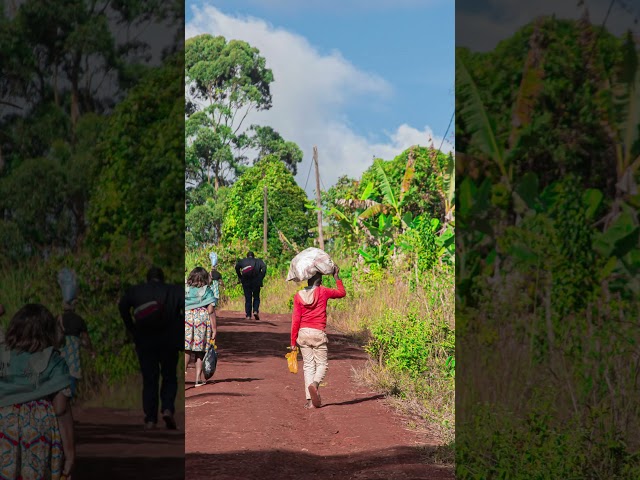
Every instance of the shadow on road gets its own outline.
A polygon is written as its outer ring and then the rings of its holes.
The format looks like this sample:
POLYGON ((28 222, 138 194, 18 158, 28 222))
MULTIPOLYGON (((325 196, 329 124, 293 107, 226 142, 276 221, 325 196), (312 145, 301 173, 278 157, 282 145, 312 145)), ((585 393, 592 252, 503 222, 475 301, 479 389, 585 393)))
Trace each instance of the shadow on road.
POLYGON ((168 445, 172 443, 176 443, 183 442, 184 434, 159 428, 151 432, 143 430, 141 425, 114 425, 92 424, 80 424, 75 427, 76 440, 79 445, 114 444, 124 445, 129 444, 168 445))
POLYGON ((141 476, 148 479, 171 480, 184 480, 184 454, 185 438, 183 413, 176 414, 179 430, 167 431, 161 421, 156 430, 144 430, 139 416, 129 414, 120 410, 100 409, 83 409, 78 411, 78 417, 74 427, 76 439, 77 457, 76 470, 73 478, 79 480, 87 479, 96 480, 139 480, 141 476))
POLYGON ((80 480, 84 479, 99 480, 133 480, 143 478, 158 480, 180 480, 185 479, 184 466, 184 457, 166 458, 134 457, 113 458, 109 457, 85 457, 79 459, 73 478, 80 480))
MULTIPOLYGON (((222 362, 226 360, 241 363, 252 363, 266 357, 284 357, 290 342, 290 336, 287 332, 281 333, 257 330, 233 331, 223 330, 219 331, 216 341, 218 348, 219 361, 222 362)), ((329 335, 329 350, 330 360, 356 359, 364 359, 362 350, 350 343, 349 338, 344 335, 334 333, 329 335)), ((233 318, 225 317, 218 317, 219 324, 227 326, 236 321, 238 326, 246 326, 259 328, 258 323, 263 322, 247 321, 243 322, 233 318)))
MULTIPOLYGON (((208 387, 217 384, 230 383, 237 382, 242 383, 265 380, 262 378, 227 378, 229 379, 217 380, 209 380, 206 386, 208 387)), ((194 381, 185 381, 185 387, 186 385, 185 392, 196 388, 194 381)))
POLYGON ((271 326, 277 326, 277 324, 263 320, 248 320, 241 318, 222 317, 218 315, 217 320, 221 325, 226 326, 250 327, 257 326, 261 324, 265 324, 271 326))
POLYGON ((320 408, 324 408, 332 406, 340 406, 357 404, 368 401, 382 399, 386 396, 382 394, 378 394, 373 396, 341 402, 337 403, 331 403, 325 404, 320 408))
POLYGON ((203 393, 191 395, 186 399, 189 400, 196 398, 208 397, 217 396, 224 396, 243 397, 247 397, 252 395, 246 394, 237 393, 229 392, 203 392, 203 393))
POLYGON ((426 464, 419 448, 400 447, 391 449, 341 455, 318 455, 311 453, 283 450, 253 451, 239 451, 221 454, 187 454, 185 459, 186 477, 190 480, 202 480, 214 478, 221 480, 241 479, 246 480, 270 479, 285 480, 293 479, 318 480, 335 479, 372 480, 412 479, 449 480, 454 479, 453 468, 426 464))

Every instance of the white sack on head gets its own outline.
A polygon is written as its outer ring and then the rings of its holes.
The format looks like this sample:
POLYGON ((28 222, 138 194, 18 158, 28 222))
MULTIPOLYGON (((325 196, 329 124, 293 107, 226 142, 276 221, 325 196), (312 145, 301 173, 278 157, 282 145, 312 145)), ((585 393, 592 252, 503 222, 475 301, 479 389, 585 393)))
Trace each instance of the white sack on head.
POLYGON ((287 278, 287 281, 303 282, 309 279, 319 272, 325 275, 329 275, 333 273, 335 268, 335 264, 327 253, 318 248, 310 247, 301 252, 292 259, 287 278))

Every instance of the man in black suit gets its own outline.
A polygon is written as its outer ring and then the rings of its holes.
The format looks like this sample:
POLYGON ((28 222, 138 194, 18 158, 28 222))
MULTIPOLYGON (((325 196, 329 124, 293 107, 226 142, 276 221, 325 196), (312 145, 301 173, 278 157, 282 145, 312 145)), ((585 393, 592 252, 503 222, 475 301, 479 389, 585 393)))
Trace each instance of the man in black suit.
POLYGON ((235 268, 239 280, 242 284, 245 298, 245 307, 246 319, 251 319, 252 308, 255 319, 259 321, 260 289, 263 285, 263 281, 266 275, 267 267, 263 260, 255 257, 253 252, 249 251, 246 258, 237 261, 235 268))

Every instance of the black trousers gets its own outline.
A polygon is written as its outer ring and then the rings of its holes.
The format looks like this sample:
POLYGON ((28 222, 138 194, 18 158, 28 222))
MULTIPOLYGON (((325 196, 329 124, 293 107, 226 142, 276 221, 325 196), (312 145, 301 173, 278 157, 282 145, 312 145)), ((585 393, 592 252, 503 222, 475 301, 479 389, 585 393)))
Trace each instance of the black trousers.
POLYGON ((260 286, 251 284, 243 284, 243 288, 245 299, 245 309, 246 317, 251 317, 252 311, 259 314, 260 297, 260 286))
POLYGON ((172 348, 161 343, 149 344, 136 343, 136 348, 143 380, 143 408, 145 415, 145 422, 157 423, 158 419, 159 402, 161 411, 169 410, 171 414, 175 412, 175 401, 178 387, 177 376, 177 371, 179 352, 177 348, 172 348), (162 381, 159 389, 161 375, 162 381))

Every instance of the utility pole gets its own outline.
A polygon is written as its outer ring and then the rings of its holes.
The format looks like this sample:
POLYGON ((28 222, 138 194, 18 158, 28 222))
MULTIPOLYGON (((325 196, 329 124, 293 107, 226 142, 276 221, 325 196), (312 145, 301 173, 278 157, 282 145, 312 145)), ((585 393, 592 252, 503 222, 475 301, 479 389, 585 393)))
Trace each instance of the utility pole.
POLYGON ((324 244, 322 224, 321 196, 320 189, 320 181, 319 172, 318 157, 317 146, 314 146, 313 151, 313 160, 315 165, 316 187, 316 197, 318 210, 317 214, 318 218, 318 231, 319 237, 318 237, 320 249, 324 250, 324 244))
POLYGON ((263 208, 264 212, 263 219, 263 252, 266 256, 267 250, 267 217, 268 213, 267 208, 268 208, 267 195, 267 187, 265 184, 263 192, 263 208))

